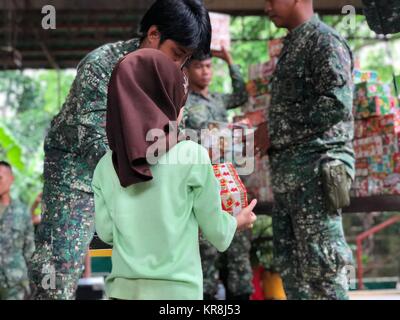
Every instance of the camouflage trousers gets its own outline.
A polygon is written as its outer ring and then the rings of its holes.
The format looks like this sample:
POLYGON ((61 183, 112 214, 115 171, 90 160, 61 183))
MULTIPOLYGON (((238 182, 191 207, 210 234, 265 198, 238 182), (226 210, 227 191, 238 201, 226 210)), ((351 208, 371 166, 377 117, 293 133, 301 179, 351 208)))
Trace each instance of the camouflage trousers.
POLYGON ((348 287, 347 270, 353 263, 352 253, 345 240, 342 223, 341 210, 328 210, 327 200, 323 190, 321 178, 317 178, 294 191, 287 193, 275 193, 275 203, 273 211, 274 264, 283 279, 284 287, 288 299, 310 299, 314 300, 327 299, 348 299, 347 291, 348 287))
POLYGON ((0 286, 0 300, 25 300, 29 298, 30 292, 28 281, 27 281, 15 285, 10 287, 4 287, 0 286))
POLYGON ((74 299, 78 281, 82 274, 84 266, 84 261, 89 245, 94 233, 94 200, 92 194, 72 189, 62 186, 51 186, 45 183, 43 192, 42 221, 37 230, 35 237, 36 249, 29 266, 29 275, 33 292, 33 298, 38 300, 59 299, 74 299))
POLYGON ((253 291, 252 280, 252 270, 250 262, 251 232, 246 231, 236 233, 229 248, 223 253, 219 253, 215 247, 202 236, 200 236, 200 250, 203 273, 203 290, 205 295, 213 297, 217 294, 218 288, 218 281, 220 277, 220 271, 224 270, 226 275, 225 284, 227 293, 227 297, 232 296, 251 295, 253 291))

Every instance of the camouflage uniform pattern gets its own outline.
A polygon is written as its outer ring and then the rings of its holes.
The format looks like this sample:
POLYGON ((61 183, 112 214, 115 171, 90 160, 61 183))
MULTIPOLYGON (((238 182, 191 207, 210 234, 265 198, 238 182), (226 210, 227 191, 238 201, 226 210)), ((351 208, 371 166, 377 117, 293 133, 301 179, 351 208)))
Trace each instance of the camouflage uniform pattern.
POLYGON ((370 0, 363 0, 364 9, 364 13, 367 19, 368 24, 372 30, 379 34, 392 34, 400 32, 400 0, 388 0, 384 1, 370 0))
POLYGON ((17 201, 13 201, 4 211, 0 216, 0 300, 20 300, 29 298, 30 291, 27 270, 27 265, 34 251, 34 238, 33 227, 30 214, 26 207, 17 201))
POLYGON ((286 293, 289 299, 345 299, 347 295, 342 275, 346 264, 351 263, 351 254, 343 234, 340 211, 329 211, 322 187, 321 165, 326 161, 340 160, 345 166, 349 178, 354 179, 354 152, 352 146, 354 120, 352 114, 353 87, 352 80, 353 63, 351 50, 340 36, 314 16, 311 20, 290 32, 286 39, 272 82, 272 97, 271 106, 268 112, 271 147, 269 151, 275 204, 273 219, 274 231, 275 263, 283 278, 286 293))
POLYGON ((352 253, 345 240, 342 225, 341 210, 331 210, 326 206, 327 201, 324 197, 321 179, 317 178, 309 182, 293 192, 281 194, 276 198, 273 213, 274 247, 274 264, 280 272, 283 280, 286 293, 288 299, 305 300, 344 300, 348 299, 347 293, 348 285, 346 266, 353 265, 352 253))
POLYGON ((67 99, 58 115, 52 120, 51 127, 45 139, 45 147, 43 206, 42 221, 37 231, 35 240, 37 247, 30 268, 30 276, 36 299, 74 299, 78 280, 82 273, 84 259, 94 232, 94 205, 91 184, 92 176, 97 163, 106 152, 108 147, 105 128, 108 83, 115 65, 123 56, 139 48, 139 40, 134 39, 105 45, 88 54, 78 65, 77 75, 73 83, 67 99), (55 285, 47 286, 43 278, 55 274, 55 285))
MULTIPOLYGON (((227 277, 227 289, 230 294, 234 296, 239 295, 250 295, 252 292, 252 271, 250 263, 250 234, 245 232, 240 232, 235 234, 234 238, 231 245, 225 253, 221 254, 202 236, 200 236, 200 251, 202 260, 203 278, 203 290, 206 297, 214 297, 217 293, 218 288, 219 270, 219 265, 226 269, 227 277)), ((234 108, 244 104, 248 98, 243 78, 238 65, 231 65, 230 70, 233 90, 232 94, 210 93, 207 98, 202 95, 191 91, 185 106, 183 118, 184 127, 188 129, 193 129, 197 131, 200 138, 200 130, 205 129, 210 121, 227 122, 227 109, 234 108)))

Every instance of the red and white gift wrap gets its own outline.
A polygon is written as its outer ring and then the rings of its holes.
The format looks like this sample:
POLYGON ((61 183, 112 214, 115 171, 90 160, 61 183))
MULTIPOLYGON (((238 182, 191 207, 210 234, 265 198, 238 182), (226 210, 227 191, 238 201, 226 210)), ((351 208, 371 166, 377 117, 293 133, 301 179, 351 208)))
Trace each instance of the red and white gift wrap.
POLYGON ((220 164, 213 164, 214 173, 216 177, 220 183, 221 191, 220 193, 222 202, 222 208, 226 211, 235 216, 244 208, 248 206, 247 191, 238 174, 232 163, 224 163, 220 164))

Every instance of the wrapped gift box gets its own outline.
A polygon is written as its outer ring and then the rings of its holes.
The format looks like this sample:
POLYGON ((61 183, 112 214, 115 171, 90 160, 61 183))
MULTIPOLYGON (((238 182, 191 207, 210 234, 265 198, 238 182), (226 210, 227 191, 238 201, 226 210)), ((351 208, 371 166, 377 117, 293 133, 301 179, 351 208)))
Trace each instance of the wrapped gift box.
POLYGON ((400 153, 397 153, 393 154, 393 172, 396 173, 400 174, 400 153))
POLYGON ((271 58, 271 59, 275 57, 279 57, 280 54, 283 48, 283 39, 274 39, 269 41, 268 42, 268 47, 269 55, 271 58))
POLYGON ((253 173, 242 177, 243 182, 245 185, 248 193, 252 198, 256 198, 259 201, 273 202, 273 193, 271 183, 271 177, 270 172, 269 161, 268 156, 261 157, 257 156, 255 159, 255 167, 253 173))
POLYGON ((383 193, 386 194, 399 195, 400 193, 400 174, 398 173, 394 173, 389 175, 384 179, 384 184, 383 189, 384 187, 383 193))
POLYGON ((271 90, 270 89, 270 82, 271 78, 269 77, 265 77, 267 78, 261 78, 248 81, 246 85, 246 89, 249 94, 251 97, 255 97, 267 94, 269 94, 271 90))
POLYGON ((259 111, 247 112, 245 115, 246 119, 247 118, 250 125, 250 127, 256 127, 260 124, 266 121, 266 114, 265 110, 257 110, 259 111))
MULTIPOLYGON (((399 109, 399 99, 396 97, 393 96, 388 99, 390 99, 390 103, 391 109, 393 113, 396 112, 400 111, 399 110, 398 107, 399 109)), ((399 89, 400 91, 400 88, 399 89)))
POLYGON ((223 45, 229 51, 231 46, 230 27, 230 16, 226 14, 223 14, 212 12, 209 13, 212 30, 211 49, 220 51, 223 45))
POLYGON ((266 78, 272 76, 276 68, 277 62, 277 58, 273 58, 269 61, 264 63, 250 65, 249 70, 249 80, 254 80, 262 78, 266 78))
POLYGON ((353 73, 354 84, 355 83, 366 82, 370 81, 371 82, 377 82, 379 81, 379 77, 377 72, 375 71, 363 71, 356 69, 355 69, 353 73))
POLYGON ((384 182, 385 176, 381 175, 370 175, 368 178, 368 194, 369 196, 376 195, 382 195, 384 192, 384 182))
POLYGON ((391 97, 385 96, 376 96, 374 97, 359 98, 355 100, 355 118, 360 119, 367 118, 375 116, 381 116, 386 115, 391 113, 392 100, 391 97))
POLYGON ((368 158, 358 158, 360 159, 356 159, 355 165, 356 171, 356 176, 359 177, 367 177, 368 175, 368 158))
POLYGON ((351 191, 351 196, 354 197, 365 197, 369 195, 368 190, 368 177, 356 177, 353 184, 351 191))
POLYGON ((382 138, 383 151, 383 155, 391 155, 395 153, 399 152, 399 141, 398 134, 386 134, 381 136, 382 138))
POLYGON ((225 163, 221 164, 217 164, 213 165, 214 173, 216 177, 219 181, 221 189, 221 194, 222 208, 226 211, 235 216, 244 208, 248 206, 247 192, 245 187, 232 163, 225 163))
POLYGON ((381 174, 385 174, 385 175, 393 173, 394 167, 393 156, 392 154, 389 154, 385 155, 371 157, 368 157, 368 174, 371 175, 378 176, 381 174))
POLYGON ((378 156, 383 155, 383 146, 382 137, 380 136, 372 136, 374 137, 369 137, 361 139, 354 140, 353 144, 356 156, 356 158, 364 158, 374 156, 378 156))
POLYGON ((381 133, 381 124, 380 120, 382 120, 378 117, 374 117, 372 118, 356 120, 355 122, 354 129, 354 134, 356 139, 357 139, 378 135, 381 133))
POLYGON ((396 112, 388 115, 382 116, 384 117, 379 118, 379 122, 380 130, 382 134, 398 134, 400 131, 400 120, 399 113, 398 111, 396 112))
POLYGON ((265 94, 263 95, 252 97, 252 95, 249 99, 250 102, 252 107, 251 110, 248 110, 249 112, 259 110, 265 110, 269 108, 271 101, 271 94, 265 94))
POLYGON ((367 82, 362 82, 355 85, 355 98, 357 99, 372 98, 376 96, 384 96, 391 97, 392 95, 391 85, 382 83, 369 81, 367 82))

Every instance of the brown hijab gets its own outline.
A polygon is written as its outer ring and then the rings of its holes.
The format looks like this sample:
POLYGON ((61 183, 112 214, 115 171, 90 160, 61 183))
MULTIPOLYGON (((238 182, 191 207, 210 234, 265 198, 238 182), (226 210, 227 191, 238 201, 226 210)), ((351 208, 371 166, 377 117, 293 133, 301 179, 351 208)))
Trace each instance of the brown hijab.
MULTIPOLYGON (((125 56, 116 66, 112 74, 108 87, 107 114, 106 125, 107 137, 112 154, 113 164, 119 179, 121 186, 125 187, 153 179, 146 157, 147 150, 155 141, 146 141, 146 136, 151 129, 161 129, 168 135, 177 134, 177 130, 168 133, 169 122, 177 120, 180 110, 185 103, 187 97, 185 76, 169 57, 157 49, 140 49, 125 56)), ((165 152, 176 143, 176 139, 172 139, 173 143, 167 146, 165 152)))

